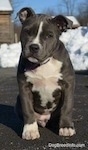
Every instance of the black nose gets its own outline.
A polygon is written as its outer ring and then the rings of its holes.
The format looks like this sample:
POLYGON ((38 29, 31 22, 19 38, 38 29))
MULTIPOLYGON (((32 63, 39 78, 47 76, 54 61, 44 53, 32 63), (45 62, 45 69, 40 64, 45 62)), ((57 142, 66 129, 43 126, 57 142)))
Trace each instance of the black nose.
POLYGON ((29 47, 30 50, 33 54, 33 52, 36 53, 39 51, 39 45, 37 44, 31 44, 29 47))

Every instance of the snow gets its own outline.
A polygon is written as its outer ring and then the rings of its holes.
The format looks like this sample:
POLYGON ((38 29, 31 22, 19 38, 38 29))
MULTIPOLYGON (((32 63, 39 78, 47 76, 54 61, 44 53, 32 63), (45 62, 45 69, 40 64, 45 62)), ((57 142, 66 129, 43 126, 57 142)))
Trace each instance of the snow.
POLYGON ((60 38, 63 42, 65 45, 65 46, 69 53, 73 66, 75 70, 88 70, 88 27, 80 27, 74 30, 69 30, 65 33, 62 34, 60 38))
POLYGON ((66 16, 67 18, 73 22, 73 26, 80 26, 80 24, 77 19, 73 16, 66 16))
POLYGON ((2 2, 0 4, 0 11, 12 11, 12 7, 9 0, 2 0, 2 2))
MULTIPOLYGON (((88 70, 88 27, 80 27, 76 29, 70 29, 66 32, 63 32, 63 33, 60 38, 60 40, 62 40, 65 45, 65 46, 69 53, 71 61, 72 61, 73 66, 75 70, 88 70)), ((20 56, 21 50, 21 46, 20 42, 18 43, 8 45, 6 44, 2 44, 0 47, 0 67, 4 68, 9 67, 17 67, 19 58, 20 56)))
POLYGON ((0 48, 0 67, 4 68, 9 67, 16 67, 18 63, 21 51, 21 44, 19 43, 15 43, 17 44, 6 45, 8 44, 2 44, 0 48))

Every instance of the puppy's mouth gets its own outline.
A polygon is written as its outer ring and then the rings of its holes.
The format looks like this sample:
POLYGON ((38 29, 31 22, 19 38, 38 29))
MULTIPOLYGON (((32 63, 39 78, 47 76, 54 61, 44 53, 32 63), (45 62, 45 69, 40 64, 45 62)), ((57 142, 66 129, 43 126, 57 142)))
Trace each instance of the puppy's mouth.
POLYGON ((49 57, 43 61, 41 62, 36 58, 32 57, 28 57, 28 59, 30 62, 42 65, 47 63, 50 59, 52 57, 49 57))
POLYGON ((28 59, 30 62, 37 63, 39 62, 37 58, 32 57, 28 57, 28 59))

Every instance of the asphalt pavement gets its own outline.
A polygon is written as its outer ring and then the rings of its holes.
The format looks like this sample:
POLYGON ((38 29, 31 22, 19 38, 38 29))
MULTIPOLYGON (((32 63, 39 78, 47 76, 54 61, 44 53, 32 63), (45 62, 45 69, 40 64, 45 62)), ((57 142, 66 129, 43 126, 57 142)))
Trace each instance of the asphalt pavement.
POLYGON ((56 119, 50 127, 46 128, 39 127, 40 135, 41 135, 40 139, 39 139, 32 141, 33 140, 27 141, 22 139, 21 136, 23 124, 22 123, 17 117, 14 112, 14 107, 16 102, 16 98, 18 93, 18 88, 16 78, 16 67, 15 69, 13 68, 1 69, 0 67, 0 150, 50 150, 77 150, 88 150, 88 72, 80 72, 82 73, 77 72, 76 77, 76 86, 74 98, 73 121, 74 120, 76 131, 76 135, 75 135, 72 137, 60 137, 58 134, 58 130, 56 124, 56 119))

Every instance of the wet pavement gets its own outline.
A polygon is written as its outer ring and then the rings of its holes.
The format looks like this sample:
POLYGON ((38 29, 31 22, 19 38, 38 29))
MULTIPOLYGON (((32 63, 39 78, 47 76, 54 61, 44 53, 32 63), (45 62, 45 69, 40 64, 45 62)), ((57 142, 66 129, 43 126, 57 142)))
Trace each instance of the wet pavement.
POLYGON ((9 69, 0 69, 0 150, 47 150, 51 149, 50 150, 56 149, 54 150, 88 150, 88 74, 86 74, 86 72, 80 74, 76 74, 76 86, 74 99, 75 99, 74 107, 73 112, 73 119, 74 121, 77 134, 72 137, 68 138, 69 137, 62 137, 58 136, 58 131, 56 126, 54 121, 52 126, 48 129, 49 128, 43 128, 39 127, 40 135, 41 135, 40 139, 39 139, 32 141, 33 140, 28 141, 24 140, 21 138, 22 128, 23 127, 22 123, 17 117, 14 112, 14 106, 16 102, 16 98, 18 93, 18 88, 16 78, 16 69, 12 68, 7 68, 9 69))

